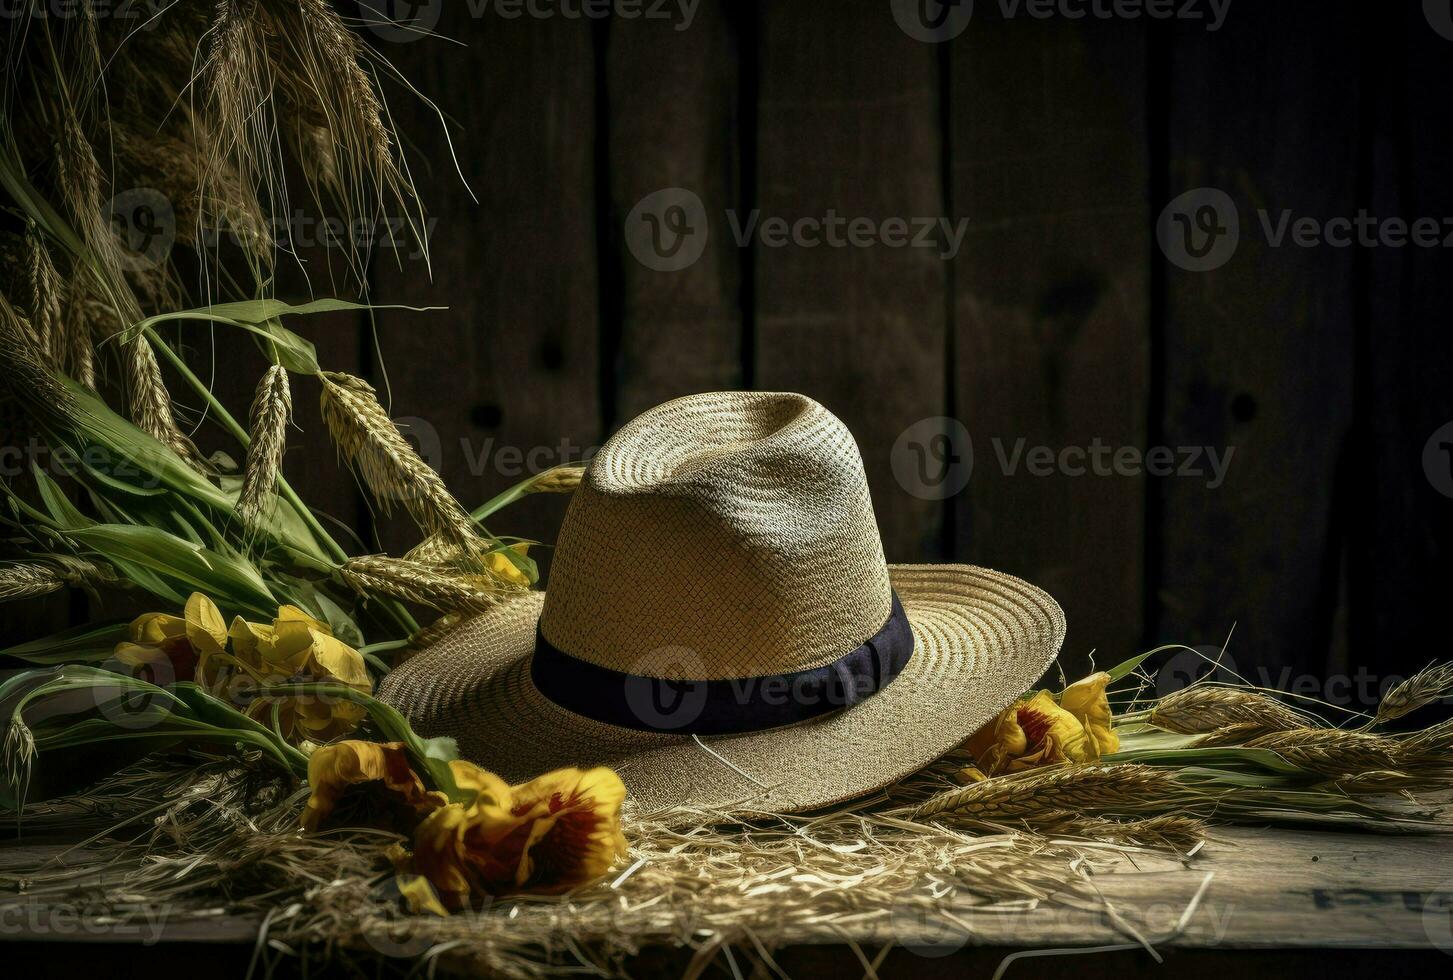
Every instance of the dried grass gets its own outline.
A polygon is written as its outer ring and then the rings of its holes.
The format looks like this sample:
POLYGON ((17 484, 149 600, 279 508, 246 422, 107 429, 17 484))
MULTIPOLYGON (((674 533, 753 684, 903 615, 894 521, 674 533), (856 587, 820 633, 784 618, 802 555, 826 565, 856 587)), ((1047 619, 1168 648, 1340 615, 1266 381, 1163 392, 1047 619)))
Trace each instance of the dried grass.
POLYGON ((32 832, 125 820, 150 827, 133 843, 134 829, 65 857, 65 862, 0 871, 0 910, 9 901, 69 903, 81 894, 117 921, 165 910, 169 922, 249 914, 265 921, 265 954, 347 958, 351 952, 409 954, 456 968, 515 977, 535 977, 566 972, 616 973, 625 959, 652 943, 696 949, 704 965, 734 943, 749 961, 769 962, 773 948, 832 932, 857 941, 881 943, 913 938, 904 929, 934 919, 959 932, 969 927, 957 912, 1032 908, 1041 904, 1099 905, 1087 873, 1126 863, 1115 849, 1095 848, 1093 861, 1075 844, 1009 831, 972 835, 938 825, 851 807, 818 817, 753 817, 690 809, 624 815, 631 852, 608 880, 564 897, 499 899, 483 910, 441 918, 401 912, 388 850, 400 840, 388 834, 356 831, 304 837, 297 829, 303 795, 232 761, 196 767, 152 765, 117 776, 84 796, 30 807, 26 820, 32 832), (4 898, 23 884, 24 894, 4 898))

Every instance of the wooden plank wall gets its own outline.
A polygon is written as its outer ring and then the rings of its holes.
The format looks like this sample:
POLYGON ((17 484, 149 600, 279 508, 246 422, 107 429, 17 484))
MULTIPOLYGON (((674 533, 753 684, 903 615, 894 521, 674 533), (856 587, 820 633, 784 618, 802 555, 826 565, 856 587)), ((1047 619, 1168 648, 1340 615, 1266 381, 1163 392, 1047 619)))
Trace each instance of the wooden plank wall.
MULTIPOLYGON (((1453 419, 1447 249, 1273 245, 1259 216, 1453 215, 1446 174, 1453 155, 1440 109, 1453 89, 1453 47, 1412 3, 1396 12, 1334 3, 1310 18, 1291 0, 1232 6, 1217 32, 1203 22, 1003 17, 986 3, 953 41, 925 44, 897 26, 889 0, 738 2, 701 0, 687 27, 680 18, 504 18, 476 4, 447 4, 434 38, 374 45, 449 115, 447 127, 395 84, 389 96, 432 216, 432 264, 380 255, 370 270, 375 300, 449 309, 334 320, 321 337, 331 364, 372 378, 466 504, 483 500, 519 476, 518 454, 537 449, 536 468, 585 452, 642 409, 688 391, 738 387, 801 389, 847 420, 861 443, 890 561, 966 560, 1000 566, 1046 585, 1069 612, 1068 670, 1112 662, 1152 643, 1218 644, 1235 623, 1237 663, 1302 672, 1406 673, 1442 652, 1419 644, 1450 585, 1453 501, 1439 491, 1431 435, 1453 419), (1035 475, 1010 457, 1032 447, 1210 447, 1233 454, 1222 486, 1202 477, 1035 475), (967 221, 957 253, 941 229, 937 249, 779 245, 762 238, 760 221, 828 216, 967 221), (1241 223, 1235 255, 1207 272, 1182 269, 1156 245, 1162 208, 1196 187, 1224 191, 1241 223), (944 415, 963 422, 974 462, 965 488, 943 500, 918 492, 894 473, 893 448, 906 428, 944 415), (642 255, 664 206, 685 201, 700 255, 675 272, 642 255), (736 240, 755 213, 758 235, 736 240)), ((406 548, 410 529, 371 515, 350 483, 307 460, 322 449, 308 389, 288 472, 375 547, 406 548)), ((550 540, 564 502, 533 498, 495 530, 550 540)))
POLYGON ((1194 644, 1219 643, 1234 622, 1238 662, 1297 667, 1321 662, 1331 647, 1341 559, 1331 520, 1339 461, 1352 419, 1354 252, 1347 248, 1295 246, 1289 235, 1274 245, 1261 215, 1274 224, 1283 211, 1323 219, 1356 211, 1359 75, 1344 68, 1357 61, 1359 21, 1333 6, 1309 21, 1287 4, 1263 4, 1237 9, 1218 33, 1179 23, 1157 33, 1165 85, 1165 195, 1170 200, 1193 188, 1214 187, 1229 196, 1239 216, 1239 242, 1226 264, 1201 272, 1165 266, 1159 383, 1163 385, 1154 439, 1167 445, 1236 447, 1225 483, 1212 492, 1201 480, 1173 478, 1160 482, 1156 550, 1158 636, 1194 644))
POLYGON ((1093 649, 1103 665, 1140 643, 1143 632, 1145 478, 1140 476, 1030 475, 1026 447, 1144 446, 1147 426, 1150 252, 1147 246, 1146 38, 1139 22, 1084 25, 976 17, 966 34, 953 42, 948 63, 954 214, 970 222, 966 245, 954 263, 956 411, 973 438, 974 468, 968 488, 956 498, 956 554, 1031 578, 1061 599, 1069 622, 1066 671, 1083 670, 1093 649))

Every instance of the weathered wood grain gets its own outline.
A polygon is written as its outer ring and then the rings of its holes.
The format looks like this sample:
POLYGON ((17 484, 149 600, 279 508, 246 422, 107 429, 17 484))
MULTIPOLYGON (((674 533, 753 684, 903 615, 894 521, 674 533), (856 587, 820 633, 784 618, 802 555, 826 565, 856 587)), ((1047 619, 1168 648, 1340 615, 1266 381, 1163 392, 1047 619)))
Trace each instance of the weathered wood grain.
POLYGON ((605 52, 610 213, 608 232, 618 251, 602 258, 618 260, 618 269, 603 268, 603 276, 618 272, 619 332, 614 377, 614 427, 665 400, 684 394, 742 387, 741 250, 735 245, 724 217, 726 209, 740 207, 740 106, 742 40, 732 16, 750 16, 750 12, 729 10, 724 0, 704 0, 686 29, 679 19, 612 20, 605 52), (650 266, 634 252, 651 246, 649 227, 625 228, 625 222, 660 220, 659 208, 637 213, 638 201, 670 188, 684 188, 702 200, 707 222, 691 233, 707 236, 700 255, 691 265, 671 272, 650 266), (633 235, 634 248, 624 243, 623 234, 633 235))
POLYGON ((1239 243, 1228 261, 1205 272, 1164 265, 1159 367, 1163 396, 1152 439, 1173 447, 1211 447, 1234 452, 1224 483, 1213 490, 1202 477, 1166 477, 1155 485, 1153 554, 1156 638, 1195 645, 1220 642, 1237 623, 1233 653, 1239 665, 1321 672, 1331 648, 1340 554, 1330 530, 1336 517, 1333 498, 1341 452, 1352 420, 1353 256, 1349 248, 1297 245, 1290 230, 1277 246, 1262 219, 1276 227, 1286 209, 1294 220, 1355 214, 1357 72, 1363 48, 1360 21, 1343 9, 1329 7, 1310 19, 1286 4, 1240 7, 1214 35, 1195 23, 1175 24, 1153 39, 1166 73, 1151 78, 1152 89, 1165 91, 1167 158, 1159 209, 1189 189, 1208 187, 1228 194, 1239 220, 1239 243))
POLYGON ((1128 468, 1114 468, 1115 452, 1145 448, 1149 362, 1146 68, 1144 24, 1137 22, 1088 23, 994 18, 977 12, 969 29, 951 44, 950 80, 952 195, 955 214, 970 221, 963 250, 954 263, 956 412, 973 438, 973 469, 967 488, 955 499, 957 543, 961 556, 1027 577, 1053 594, 1065 608, 1069 629, 1062 662, 1072 674, 1086 668, 1093 649, 1101 662, 1117 662, 1135 651, 1142 638, 1145 476, 1128 468), (1048 451, 1056 458, 1046 469, 1029 454, 1048 451), (1104 446, 1098 471, 1091 453, 1104 446))
POLYGON ((1383 677, 1421 670, 1432 656, 1424 639, 1440 629, 1437 619, 1453 586, 1453 433, 1453 387, 1447 382, 1453 351, 1448 311, 1453 310, 1453 285, 1447 243, 1453 195, 1447 176, 1453 161, 1453 140, 1441 110, 1453 85, 1453 42, 1433 32, 1421 9, 1414 4, 1371 20, 1367 62, 1368 176, 1369 213, 1410 227, 1421 221, 1432 234, 1421 242, 1370 249, 1355 284, 1367 301, 1359 311, 1357 425, 1345 448, 1345 491, 1337 524, 1348 540, 1348 610, 1352 632, 1351 655, 1383 677))
MULTIPOLYGON (((756 301, 755 388, 796 390, 818 399, 846 422, 861 447, 888 560, 919 561, 938 553, 943 504, 906 491, 893 477, 891 453, 899 433, 919 420, 946 414, 945 264, 940 237, 929 247, 895 246, 889 220, 937 219, 945 213, 940 172, 940 139, 937 60, 934 47, 911 39, 895 27, 886 5, 851 4, 836 6, 830 18, 806 4, 761 4, 757 188, 756 202, 761 232, 752 238, 756 301), (842 220, 867 219, 883 234, 865 234, 866 245, 831 245, 821 229, 817 245, 794 244, 788 231, 769 232, 766 222, 828 221, 833 215, 842 220)), ((838 229, 838 240, 851 242, 847 228, 838 229)), ((744 228, 750 212, 737 217, 744 228)))

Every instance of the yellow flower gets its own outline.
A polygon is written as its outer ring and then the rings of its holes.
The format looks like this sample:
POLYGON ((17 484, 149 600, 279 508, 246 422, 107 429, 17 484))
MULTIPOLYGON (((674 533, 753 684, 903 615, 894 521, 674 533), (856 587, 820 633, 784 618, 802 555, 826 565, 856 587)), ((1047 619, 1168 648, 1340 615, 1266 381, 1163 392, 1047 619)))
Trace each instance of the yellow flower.
POLYGON ((1082 722, 1088 735, 1096 743, 1098 750, 1097 756, 1119 751, 1119 737, 1113 730, 1113 718, 1106 691, 1111 679, 1107 672, 1098 672, 1069 686, 1060 694, 1059 704, 1082 722))
POLYGON ((453 763, 456 779, 478 789, 473 803, 447 805, 431 813, 415 831, 413 869, 430 881, 445 906, 456 910, 490 896, 522 892, 555 894, 581 886, 601 877, 626 850, 619 814, 626 791, 618 776, 608 768, 558 770, 523 785, 508 788, 495 777, 465 763, 453 763))
MULTIPOLYGON (((504 581, 527 589, 531 584, 528 576, 515 565, 513 561, 502 551, 495 551, 487 555, 487 562, 490 572, 504 581)), ((526 555, 528 548, 528 543, 516 543, 507 549, 522 557, 526 555)))
MULTIPOLYGON (((283 683, 292 680, 341 683, 365 693, 372 693, 372 682, 361 654, 332 635, 331 628, 295 607, 283 605, 272 624, 258 624, 235 618, 230 631, 235 663, 248 677, 234 679, 232 685, 283 683)), ((353 730, 366 716, 366 709, 349 701, 306 695, 297 697, 258 699, 246 708, 248 714, 267 723, 274 704, 278 704, 280 728, 291 742, 305 738, 322 743, 353 730)), ((234 699, 241 694, 234 689, 234 699)))
POLYGON ((302 826, 310 833, 331 826, 367 826, 411 834, 422 818, 448 801, 441 792, 428 792, 411 767, 403 743, 378 743, 355 740, 347 740, 315 749, 309 760, 308 780, 311 792, 302 817, 302 826))
POLYGON ((194 592, 186 601, 183 617, 160 613, 148 613, 136 618, 129 626, 129 639, 117 645, 113 654, 118 661, 134 669, 144 669, 154 672, 164 664, 171 677, 160 680, 191 681, 196 675, 199 662, 223 650, 227 639, 226 623, 216 605, 207 596, 194 592))
POLYGON ((1049 765, 1094 762, 1104 754, 1119 750, 1119 740, 1112 728, 1112 716, 1106 692, 1110 676, 1101 672, 1070 685, 1057 699, 1047 691, 1041 691, 1012 705, 970 739, 967 748, 977 761, 981 775, 991 776, 1049 765))

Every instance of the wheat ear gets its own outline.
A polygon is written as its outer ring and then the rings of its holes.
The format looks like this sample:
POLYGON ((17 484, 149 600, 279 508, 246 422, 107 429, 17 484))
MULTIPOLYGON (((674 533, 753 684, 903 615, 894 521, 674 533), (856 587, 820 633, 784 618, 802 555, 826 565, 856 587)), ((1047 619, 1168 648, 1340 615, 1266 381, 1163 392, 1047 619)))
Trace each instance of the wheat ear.
POLYGON ((399 501, 426 535, 435 533, 468 555, 480 549, 476 523, 451 495, 439 474, 424 462, 400 433, 378 401, 374 389, 361 379, 342 373, 325 372, 319 376, 322 383, 321 407, 324 420, 337 447, 387 511, 393 501, 399 501))
POLYGON ((1383 697, 1378 706, 1375 723, 1380 724, 1399 718, 1434 702, 1453 692, 1453 663, 1444 663, 1428 668, 1401 682, 1383 697))
POLYGON ((272 365, 265 374, 258 386, 251 409, 250 424, 250 439, 243 475, 243 482, 237 508, 238 517, 249 527, 256 527, 268 503, 275 500, 274 491, 285 451, 287 425, 291 419, 292 403, 287 370, 280 365, 272 365))
POLYGON ((167 390, 149 340, 143 336, 126 345, 127 356, 125 360, 128 400, 132 422, 139 428, 167 446, 177 455, 197 469, 203 469, 200 454, 191 440, 184 435, 176 424, 170 395, 167 390))
POLYGON ((999 823, 1041 818, 1048 814, 1071 812, 1087 816, 1119 815, 1134 816, 1166 805, 1189 795, 1171 771, 1131 763, 1106 766, 1068 766, 1035 770, 988 779, 939 794, 918 806, 911 814, 914 819, 989 821, 999 823))
POLYGON ((1310 717, 1269 696, 1254 691, 1207 685, 1196 685, 1160 698, 1151 710, 1150 722, 1158 727, 1184 734, 1212 733, 1229 726, 1252 725, 1267 732, 1306 727, 1313 721, 1310 717))
POLYGON ((448 613, 457 611, 480 612, 501 602, 502 592, 493 590, 489 579, 482 576, 467 577, 445 574, 432 567, 408 560, 381 556, 367 556, 350 559, 342 565, 339 574, 349 586, 362 594, 379 593, 448 613))

